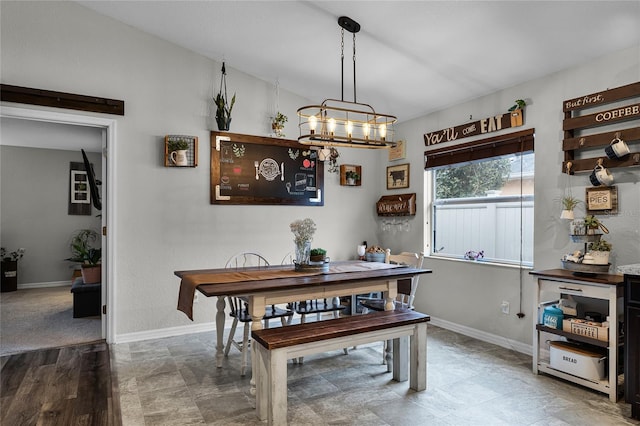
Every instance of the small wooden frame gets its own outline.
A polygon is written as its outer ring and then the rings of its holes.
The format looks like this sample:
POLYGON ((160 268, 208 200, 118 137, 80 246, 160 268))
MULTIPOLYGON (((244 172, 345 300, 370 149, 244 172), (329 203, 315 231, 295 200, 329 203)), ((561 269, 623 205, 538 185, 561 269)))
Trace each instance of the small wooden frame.
POLYGON ((181 168, 188 167, 197 167, 198 163, 198 137, 194 136, 178 135, 166 135, 164 143, 164 167, 177 167, 181 168), (173 163, 170 157, 171 153, 169 149, 169 143, 177 139, 181 139, 187 142, 189 146, 187 150, 187 166, 179 166, 173 163))
POLYGON ((345 186, 361 186, 362 178, 362 167, 359 165, 340 165, 340 185, 345 186), (352 171, 358 174, 359 178, 355 179, 354 184, 349 184, 346 175, 348 171, 352 171))
POLYGON ((410 185, 410 163, 403 164, 394 166, 388 166, 386 176, 387 185, 387 189, 397 189, 408 188, 410 185))
POLYGON ((586 188, 585 193, 586 214, 590 215, 605 214, 618 214, 618 202, 617 187, 612 186, 610 187, 594 187, 586 188))
POLYGON ((416 215, 416 193, 409 193, 407 194, 392 195, 386 196, 382 196, 376 204, 376 208, 378 216, 399 216, 416 215))

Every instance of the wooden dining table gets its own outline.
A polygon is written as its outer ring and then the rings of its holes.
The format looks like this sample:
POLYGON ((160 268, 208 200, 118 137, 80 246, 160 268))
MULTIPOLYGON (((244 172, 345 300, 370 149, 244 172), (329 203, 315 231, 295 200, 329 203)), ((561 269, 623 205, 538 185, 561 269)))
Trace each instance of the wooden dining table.
POLYGON ((175 275, 181 279, 177 308, 193 320, 193 301, 196 290, 208 297, 217 297, 216 310, 216 367, 222 367, 224 343, 223 338, 225 319, 225 296, 241 296, 246 298, 252 321, 251 330, 263 329, 262 320, 266 306, 313 299, 330 298, 375 292, 382 292, 386 301, 385 310, 395 309, 393 301, 397 295, 397 280, 411 278, 416 275, 431 273, 430 269, 419 269, 407 266, 365 261, 334 262, 322 270, 296 270, 293 265, 285 265, 241 268, 228 268, 174 271, 175 275))

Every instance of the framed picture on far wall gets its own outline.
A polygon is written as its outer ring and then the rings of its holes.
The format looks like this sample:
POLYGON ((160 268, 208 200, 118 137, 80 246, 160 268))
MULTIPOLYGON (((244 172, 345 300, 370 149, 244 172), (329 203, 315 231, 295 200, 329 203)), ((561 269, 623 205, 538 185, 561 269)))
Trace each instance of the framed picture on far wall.
POLYGON ((387 189, 397 189, 408 188, 410 184, 409 179, 410 164, 409 163, 393 166, 388 166, 387 169, 386 179, 387 181, 387 189))

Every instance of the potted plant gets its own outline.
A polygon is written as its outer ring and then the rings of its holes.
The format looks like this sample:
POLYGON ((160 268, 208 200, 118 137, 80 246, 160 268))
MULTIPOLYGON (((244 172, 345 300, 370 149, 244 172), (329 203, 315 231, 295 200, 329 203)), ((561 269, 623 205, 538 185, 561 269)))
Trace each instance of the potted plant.
POLYGON ((66 260, 81 264, 83 281, 86 284, 97 283, 101 282, 101 248, 96 246, 96 242, 99 242, 99 234, 95 230, 87 229, 83 229, 78 231, 71 237, 70 248, 72 256, 66 260))
POLYGON ((587 255, 591 256, 593 260, 593 264, 604 265, 608 264, 609 262, 610 253, 612 249, 612 244, 603 239, 601 239, 598 241, 590 243, 588 247, 589 251, 585 256, 585 260, 587 260, 587 255))
POLYGON ((587 215, 584 220, 584 223, 586 230, 587 235, 594 235, 596 234, 596 230, 600 227, 601 223, 600 223, 599 219, 592 215, 587 215))
POLYGON ((221 69, 222 73, 220 89, 214 100, 216 107, 216 120, 219 130, 224 131, 228 131, 230 127, 231 116, 231 112, 236 100, 236 96, 235 92, 229 103, 228 98, 226 84, 226 69, 224 61, 221 69), (223 87, 224 89, 224 95, 223 92, 223 87))
POLYGON ((170 140, 168 143, 169 152, 179 151, 184 150, 188 150, 189 146, 189 144, 186 140, 182 139, 177 139, 175 140, 170 140))
POLYGON ((326 253, 328 252, 324 249, 320 248, 312 248, 310 252, 310 261, 315 262, 324 262, 326 258, 326 253))
POLYGON ((1 274, 0 278, 1 292, 17 291, 17 274, 18 260, 22 258, 26 250, 24 248, 20 248, 14 251, 8 252, 4 247, 0 248, 1 274))
POLYGON ((574 219, 574 214, 573 210, 581 201, 576 198, 572 196, 566 196, 561 199, 563 209, 561 215, 561 219, 567 219, 571 220, 574 219))
POLYGON ((358 180, 360 179, 360 175, 355 171, 351 170, 347 170, 349 171, 346 171, 345 176, 347 181, 347 185, 355 185, 358 180))
POLYGON ((278 137, 283 137, 285 136, 283 132, 282 132, 284 128, 284 123, 288 122, 288 117, 280 112, 277 112, 276 116, 274 117, 273 118, 271 123, 272 129, 278 137))
POLYGON ((184 166, 188 165, 187 152, 189 148, 189 144, 184 138, 179 138, 174 140, 169 140, 168 145, 169 157, 174 164, 178 166, 184 166))

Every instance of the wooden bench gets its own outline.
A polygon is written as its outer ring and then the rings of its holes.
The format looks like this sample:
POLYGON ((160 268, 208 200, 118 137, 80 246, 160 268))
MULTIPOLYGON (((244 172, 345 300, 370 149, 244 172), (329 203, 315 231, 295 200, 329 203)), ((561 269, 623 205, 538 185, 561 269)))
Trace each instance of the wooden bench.
POLYGON ((410 373, 409 384, 411 389, 418 391, 426 390, 426 353, 427 323, 430 319, 429 315, 410 310, 396 310, 344 317, 337 319, 301 324, 278 328, 257 330, 252 332, 256 359, 256 411, 260 420, 267 420, 269 425, 285 425, 287 421, 287 359, 374 342, 394 339, 393 352, 393 379, 397 381, 406 381, 410 373), (406 342, 410 336, 410 350, 406 342))

